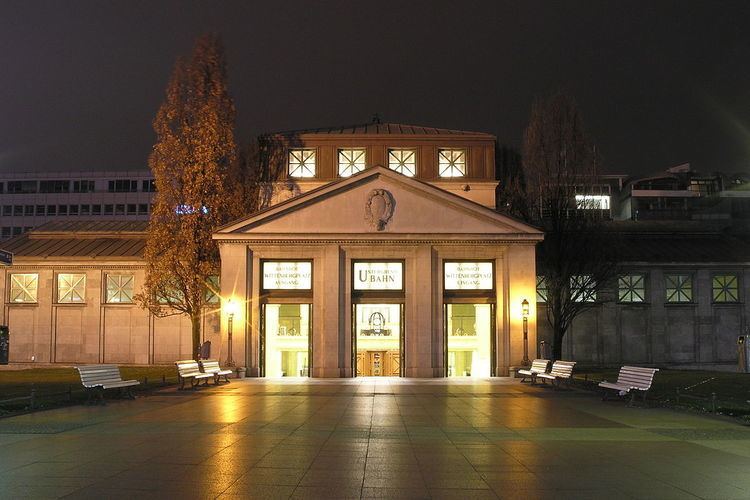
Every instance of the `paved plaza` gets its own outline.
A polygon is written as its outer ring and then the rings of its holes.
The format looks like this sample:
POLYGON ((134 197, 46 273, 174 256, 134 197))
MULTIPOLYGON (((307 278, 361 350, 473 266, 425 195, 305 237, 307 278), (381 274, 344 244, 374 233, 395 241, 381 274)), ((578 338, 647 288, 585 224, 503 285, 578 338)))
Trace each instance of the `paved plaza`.
POLYGON ((132 401, 114 401, 103 407, 78 406, 0 420, 0 498, 75 498, 479 498, 664 499, 683 498, 750 499, 750 429, 727 421, 663 409, 626 408, 622 402, 603 402, 591 393, 530 387, 513 379, 475 380, 410 380, 362 378, 354 380, 244 380, 195 392, 168 390, 132 401))

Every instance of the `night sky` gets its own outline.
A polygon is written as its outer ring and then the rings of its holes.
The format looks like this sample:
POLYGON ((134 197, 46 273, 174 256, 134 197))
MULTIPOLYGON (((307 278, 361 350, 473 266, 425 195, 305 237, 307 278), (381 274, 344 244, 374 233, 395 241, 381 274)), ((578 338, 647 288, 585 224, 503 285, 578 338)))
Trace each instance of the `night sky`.
POLYGON ((0 171, 124 170, 145 168, 154 135, 150 126, 177 55, 189 53, 195 37, 209 30, 221 34, 228 53, 230 86, 238 112, 237 142, 246 143, 259 132, 368 122, 376 111, 385 121, 496 133, 501 144, 519 146, 533 97, 562 89, 575 97, 582 109, 586 124, 604 157, 605 170, 612 173, 646 174, 688 161, 701 171, 750 171, 750 2, 691 1, 661 2, 552 1, 478 2, 457 1, 284 2, 51 1, 0 1, 0 171))

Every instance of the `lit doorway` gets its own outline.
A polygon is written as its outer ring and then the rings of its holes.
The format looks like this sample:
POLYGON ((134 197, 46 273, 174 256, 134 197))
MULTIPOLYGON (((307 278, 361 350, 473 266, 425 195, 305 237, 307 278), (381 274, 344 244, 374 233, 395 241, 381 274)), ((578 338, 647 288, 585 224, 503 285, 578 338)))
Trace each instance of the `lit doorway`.
POLYGON ((445 325, 446 358, 445 363, 447 377, 492 377, 493 355, 493 309, 492 304, 450 303, 446 304, 445 325))
POLYGON ((311 304, 275 304, 269 303, 262 306, 262 323, 263 327, 261 343, 261 357, 260 364, 263 370, 262 375, 268 377, 310 377, 311 341, 311 304))
POLYGON ((402 318, 403 304, 379 304, 362 303, 354 305, 354 351, 356 355, 356 376, 401 376, 403 372, 403 323, 402 318))

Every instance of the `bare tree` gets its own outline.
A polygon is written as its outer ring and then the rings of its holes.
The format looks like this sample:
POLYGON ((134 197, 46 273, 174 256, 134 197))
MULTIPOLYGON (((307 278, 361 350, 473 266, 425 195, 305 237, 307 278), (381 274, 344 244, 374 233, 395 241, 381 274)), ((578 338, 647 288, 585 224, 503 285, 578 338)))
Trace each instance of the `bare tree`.
POLYGON ((612 237, 605 227, 601 200, 590 196, 598 182, 598 159, 596 150, 586 135, 580 113, 574 101, 568 96, 558 94, 546 99, 539 99, 533 104, 529 124, 525 131, 523 146, 523 175, 510 190, 515 200, 512 212, 545 229, 545 240, 539 244, 537 254, 538 274, 545 277, 547 318, 553 333, 553 359, 560 359, 563 339, 574 318, 594 302, 602 289, 617 272, 615 249, 612 237))
POLYGON ((218 294, 219 255, 217 245, 212 239, 212 233, 218 226, 243 214, 247 207, 248 188, 243 182, 242 167, 237 160, 234 132, 235 109, 227 87, 226 65, 222 45, 217 36, 205 35, 197 40, 190 58, 178 60, 167 88, 165 100, 159 109, 153 124, 158 139, 148 160, 157 187, 145 251, 147 273, 143 291, 137 297, 140 304, 159 317, 186 313, 192 322, 192 353, 198 354, 201 335, 201 319, 211 294, 218 294))

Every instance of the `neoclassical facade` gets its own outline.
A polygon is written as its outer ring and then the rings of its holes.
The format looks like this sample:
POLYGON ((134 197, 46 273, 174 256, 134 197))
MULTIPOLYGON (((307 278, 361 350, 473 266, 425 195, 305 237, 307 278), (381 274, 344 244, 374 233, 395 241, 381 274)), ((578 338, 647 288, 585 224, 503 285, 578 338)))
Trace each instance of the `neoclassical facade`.
MULTIPOLYGON (((233 359, 247 365, 250 376, 311 376, 315 377, 390 376, 425 377, 507 375, 511 366, 520 365, 524 355, 522 301, 533 304, 526 323, 529 346, 536 345, 535 296, 535 244, 544 237, 539 230, 500 214, 486 206, 385 166, 368 166, 355 174, 335 180, 219 229, 213 237, 219 242, 222 263, 221 280, 222 299, 242 305, 232 317, 233 359)), ((222 318, 222 332, 227 332, 228 316, 222 318)))

